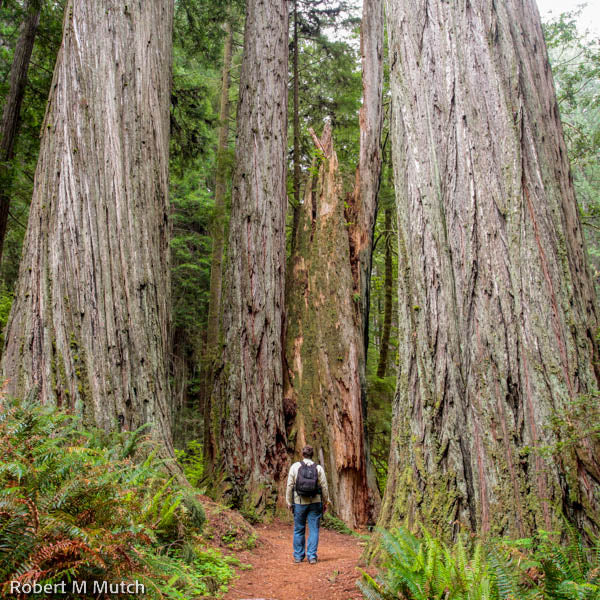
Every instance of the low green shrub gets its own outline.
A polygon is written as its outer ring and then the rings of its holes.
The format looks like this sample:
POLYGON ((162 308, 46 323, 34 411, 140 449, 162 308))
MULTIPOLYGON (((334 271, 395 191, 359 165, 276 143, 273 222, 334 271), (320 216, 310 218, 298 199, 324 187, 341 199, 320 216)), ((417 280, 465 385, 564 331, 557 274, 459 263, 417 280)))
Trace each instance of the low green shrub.
POLYGON ((194 551, 191 557, 185 557, 179 553, 174 556, 149 552, 141 557, 142 562, 149 572, 163 574, 163 580, 156 586, 156 577, 136 576, 146 587, 146 591, 151 594, 153 589, 156 596, 175 600, 188 600, 192 598, 212 598, 221 596, 227 591, 229 582, 234 576, 233 566, 239 566, 239 561, 235 558, 224 556, 215 549, 208 549, 201 551, 194 551))
MULTIPOLYGON (((11 581, 45 584, 76 580, 117 582, 138 580, 143 583, 149 598, 184 598, 215 597, 222 593, 234 574, 231 560, 204 546, 201 531, 206 519, 202 505, 190 489, 181 487, 167 472, 153 444, 142 432, 107 433, 82 427, 76 418, 50 407, 3 398, 0 402, 0 594, 7 591, 11 581), (135 463, 131 456, 146 456, 145 460, 135 463)), ((89 597, 80 593, 60 597, 89 597)))
POLYGON ((239 513, 252 525, 255 525, 263 522, 263 517, 257 513, 254 507, 243 506, 239 509, 239 513))
POLYGON ((322 526, 328 529, 335 531, 339 533, 350 535, 354 535, 356 533, 348 527, 342 520, 328 512, 323 515, 322 522, 322 526))
POLYGON ((7 292, 4 286, 0 286, 0 347, 4 347, 4 333, 14 298, 13 292, 7 292))
POLYGON ((482 545, 477 544, 470 549, 464 536, 460 536, 456 544, 450 548, 424 531, 423 538, 418 538, 403 527, 392 533, 381 531, 381 543, 386 556, 384 566, 388 571, 374 579, 365 572, 359 586, 365 597, 371 600, 384 600, 402 598, 408 600, 475 600, 492 599, 493 579, 490 569, 486 562, 482 545))
POLYGON ((204 475, 204 469, 203 448, 202 443, 196 440, 191 440, 187 442, 185 450, 176 449, 175 451, 178 462, 183 467, 184 473, 189 482, 195 487, 199 487, 204 475))
POLYGON ((419 538, 405 528, 399 528, 393 532, 381 531, 381 544, 385 557, 383 565, 384 571, 374 578, 364 571, 359 586, 367 600, 600 600, 600 543, 593 548, 585 548, 579 535, 571 528, 566 545, 553 542, 550 534, 541 531, 535 538, 512 541, 500 539, 484 544, 460 534, 455 544, 447 545, 424 530, 419 538))

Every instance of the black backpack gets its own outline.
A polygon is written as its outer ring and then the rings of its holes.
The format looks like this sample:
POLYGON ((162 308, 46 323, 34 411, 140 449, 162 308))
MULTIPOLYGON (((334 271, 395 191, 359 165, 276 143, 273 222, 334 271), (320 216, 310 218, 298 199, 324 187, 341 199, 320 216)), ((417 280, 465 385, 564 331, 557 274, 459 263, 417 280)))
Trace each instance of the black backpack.
POLYGON ((304 497, 312 497, 321 493, 318 481, 317 463, 308 464, 303 461, 301 463, 296 477, 295 490, 298 495, 304 497))

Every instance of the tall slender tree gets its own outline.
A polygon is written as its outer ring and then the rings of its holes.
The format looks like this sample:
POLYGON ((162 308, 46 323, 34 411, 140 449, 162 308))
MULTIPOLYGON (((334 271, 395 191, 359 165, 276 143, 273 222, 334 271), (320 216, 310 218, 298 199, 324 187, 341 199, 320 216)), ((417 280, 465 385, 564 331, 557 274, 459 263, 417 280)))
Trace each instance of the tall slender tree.
POLYGON ((225 278, 228 300, 225 304, 223 321, 224 341, 223 359, 214 390, 212 425, 218 433, 214 437, 221 442, 215 460, 225 468, 235 498, 251 504, 259 511, 272 504, 276 493, 277 482, 283 478, 287 462, 286 437, 282 399, 282 344, 284 303, 286 186, 288 51, 288 8, 286 0, 249 0, 247 4, 244 49, 241 74, 236 147, 236 163, 232 193, 227 265, 225 278))
POLYGON ((561 529, 561 512, 582 530, 599 530, 600 442, 589 431, 590 416, 599 412, 597 331, 598 320, 554 89, 537 8, 533 0, 442 2, 387 0, 393 114, 392 138, 399 227, 400 367, 395 405, 389 475, 381 521, 386 526, 405 518, 423 521, 450 537, 461 523, 476 531, 523 536, 538 529, 561 529))
POLYGON ((381 139, 383 124, 383 87, 384 71, 383 67, 384 23, 384 0, 366 0, 363 4, 361 27, 361 54, 363 93, 362 106, 359 113, 360 139, 359 164, 357 169, 354 193, 348 199, 347 217, 350 249, 350 258, 353 275, 353 297, 357 299, 359 311, 358 327, 363 343, 362 352, 363 358, 358 361, 366 463, 366 484, 370 490, 373 509, 370 518, 378 514, 380 501, 374 472, 369 456, 369 441, 366 429, 367 422, 366 367, 369 338, 370 287, 374 231, 377 212, 382 160, 381 139))
POLYGON ((214 464, 217 442, 214 438, 215 432, 211 425, 211 404, 210 381, 214 372, 214 364, 218 357, 219 345, 224 246, 225 238, 227 177, 226 156, 229 132, 229 110, 230 74, 232 62, 233 30, 230 22, 226 22, 225 27, 226 36, 224 46, 219 117, 220 119, 217 156, 214 217, 212 227, 213 244, 212 249, 208 321, 207 326, 204 365, 205 398, 203 410, 204 422, 204 450, 205 462, 209 468, 214 464))
POLYGON ((168 186, 169 116, 173 3, 169 0, 123 4, 116 1, 71 0, 66 7, 63 36, 44 125, 31 209, 16 294, 7 329, 1 371, 9 380, 9 391, 21 395, 36 387, 43 402, 73 408, 91 422, 108 429, 116 426, 131 429, 152 421, 154 436, 162 441, 168 454, 172 451, 169 420, 169 386, 166 369, 169 321, 168 186))
POLYGON ((0 261, 1 261, 10 207, 12 176, 10 162, 13 157, 14 146, 17 135, 20 114, 31 56, 39 24, 42 0, 28 0, 24 8, 24 15, 14 53, 10 74, 10 88, 4 105, 0 133, 0 261))
POLYGON ((394 211, 392 206, 386 206, 384 210, 385 216, 384 234, 385 254, 384 295, 384 315, 377 372, 377 377, 381 378, 385 377, 388 364, 388 360, 391 332, 393 297, 393 269, 392 246, 392 216, 394 211))
POLYGON ((291 254, 294 254, 295 246, 296 234, 298 227, 300 212, 300 201, 301 195, 300 184, 301 180, 300 147, 300 125, 299 102, 299 43, 298 26, 299 14, 298 0, 293 0, 293 9, 292 13, 293 25, 293 36, 292 40, 293 56, 292 82, 293 90, 293 118, 292 122, 293 130, 293 202, 292 206, 293 212, 293 216, 291 240, 291 254))

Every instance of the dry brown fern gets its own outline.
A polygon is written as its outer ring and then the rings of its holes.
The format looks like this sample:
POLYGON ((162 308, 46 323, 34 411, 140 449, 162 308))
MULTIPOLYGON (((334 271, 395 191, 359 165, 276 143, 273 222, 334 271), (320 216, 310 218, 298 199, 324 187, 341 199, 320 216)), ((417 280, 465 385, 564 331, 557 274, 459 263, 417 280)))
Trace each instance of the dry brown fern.
POLYGON ((82 541, 70 539, 55 542, 39 549, 33 554, 28 562, 31 564, 32 568, 41 568, 42 566, 54 569, 54 566, 50 567, 49 562, 54 561, 54 564, 59 564, 63 567, 59 570, 72 567, 65 567, 66 559, 70 559, 71 563, 80 562, 90 562, 83 557, 86 555, 91 556, 96 560, 95 565, 101 568, 106 568, 106 564, 101 555, 82 541))
POLYGON ((27 530, 34 534, 36 534, 39 528, 39 513, 37 508, 34 502, 30 499, 25 497, 26 498, 18 498, 15 503, 25 504, 28 508, 31 519, 28 523, 27 530))

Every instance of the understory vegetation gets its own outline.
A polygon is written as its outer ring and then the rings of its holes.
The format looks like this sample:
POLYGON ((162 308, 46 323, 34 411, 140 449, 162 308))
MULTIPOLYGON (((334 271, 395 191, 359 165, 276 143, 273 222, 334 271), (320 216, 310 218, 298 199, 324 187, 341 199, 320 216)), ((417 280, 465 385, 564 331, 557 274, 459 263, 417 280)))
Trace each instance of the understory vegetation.
MULTIPOLYGON (((564 524, 569 537, 558 542, 558 535, 541 530, 535 537, 518 540, 500 539, 487 542, 461 534, 454 544, 448 545, 426 531, 416 536, 404 528, 389 532, 381 532, 380 539, 384 558, 380 575, 374 579, 364 572, 360 587, 368 600, 398 599, 407 600, 526 600, 531 598, 539 600, 600 599, 600 540, 584 541, 570 525, 564 524)), ((588 247, 591 268, 597 289, 599 244, 598 230, 599 200, 598 143, 600 139, 600 106, 598 90, 600 55, 597 37, 582 30, 581 7, 544 22, 544 33, 549 53, 580 214, 588 247)), ((369 428, 378 482, 386 484, 389 446, 389 413, 384 412, 390 405, 393 392, 387 382, 370 374, 369 384, 369 428)), ((381 246, 374 254, 374 313, 381 314, 377 295, 384 285, 378 280, 383 272, 381 246)), ((597 416, 591 412, 593 404, 586 396, 577 401, 588 413, 589 428, 585 433, 597 437, 597 416)), ((380 340, 374 323, 374 345, 380 340)), ((394 268, 399 258, 394 247, 394 268)), ((370 358, 371 374, 375 360, 370 358)), ((554 448, 552 452, 559 453, 563 448, 554 448)), ((382 210, 377 227, 381 227, 382 210)), ((557 419, 570 418, 559 415, 557 419)))
MULTIPOLYGON (((62 399, 63 409, 44 404, 50 400, 35 397, 35 391, 26 399, 9 398, 0 391, 0 598, 10 594, 10 582, 42 585, 87 580, 90 594, 60 594, 61 598, 98 598, 92 591, 91 582, 138 581, 145 586, 147 598, 164 599, 220 598, 244 565, 226 553, 251 550, 256 542, 256 534, 251 526, 272 517, 272 509, 277 505, 273 477, 267 473, 257 488, 265 500, 239 506, 236 513, 227 509, 239 497, 222 462, 224 448, 211 448, 211 427, 236 451, 239 436, 223 434, 222 426, 232 415, 225 398, 237 398, 236 394, 217 395, 215 382, 222 374, 237 373, 221 355, 225 332, 218 323, 213 343, 209 337, 211 309, 221 322, 238 294, 225 275, 229 265, 234 273, 236 258, 253 254, 233 251, 231 245, 244 239, 241 219, 229 221, 233 205, 238 207, 234 181, 238 169, 241 179, 254 180, 236 167, 251 162, 236 159, 236 146, 245 147, 236 130, 238 121, 243 122, 249 112, 239 111, 241 97, 250 98, 243 85, 245 5, 262 4, 230 0, 178 0, 171 2, 174 12, 172 78, 170 96, 170 145, 164 144, 164 164, 169 163, 169 211, 159 211, 155 229, 168 230, 169 258, 167 264, 169 296, 164 328, 155 327, 149 340, 168 331, 164 388, 169 390, 172 439, 176 457, 184 477, 172 476, 173 469, 161 455, 160 448, 151 441, 147 426, 134 431, 107 432, 84 425, 79 417, 69 413, 67 392, 53 395, 62 399), (219 186, 222 197, 217 201, 219 186)), ((403 403, 400 382, 416 373, 425 382, 435 377, 441 382, 453 381, 447 366, 470 354, 463 350, 471 343, 471 328, 464 341, 436 305, 435 320, 426 321, 427 304, 407 295, 404 301, 399 299, 399 289, 417 289, 418 276, 408 266, 407 257, 420 252, 417 245, 407 246, 398 218, 398 207, 411 205, 410 199, 395 196, 404 184, 394 179, 392 140, 394 136, 393 95, 389 77, 408 62, 388 51, 389 42, 384 40, 381 53, 385 75, 382 90, 381 171, 378 175, 377 209, 372 226, 372 255, 369 259, 370 286, 364 298, 367 311, 358 317, 362 293, 354 277, 358 262, 350 258, 351 238, 343 246, 352 285, 345 290, 345 297, 353 300, 352 319, 366 319, 363 338, 368 342, 358 380, 361 384, 359 413, 364 420, 346 439, 354 444, 358 436, 373 469, 377 504, 395 481, 401 481, 392 457, 399 454, 398 440, 413 435, 412 430, 394 428, 394 414, 410 414, 408 402, 403 403), (414 320, 413 340, 426 331, 432 337, 422 336, 423 355, 432 359, 407 368, 405 348, 417 343, 409 339, 407 323, 414 320), (448 351, 443 361, 434 353, 443 346, 448 351)), ((362 56, 357 2, 342 0, 293 0, 289 1, 289 44, 279 44, 285 51, 289 72, 284 71, 280 81, 290 78, 287 101, 273 100, 287 107, 287 141, 284 171, 274 179, 287 181, 287 195, 281 227, 263 226, 264 231, 276 230, 282 232, 277 248, 286 248, 277 272, 278 286, 285 283, 279 274, 286 272, 288 289, 293 281, 295 258, 304 266, 306 257, 296 246, 302 205, 312 208, 309 240, 313 243, 318 214, 316 201, 304 204, 305 192, 317 187, 319 166, 326 156, 315 144, 327 123, 332 127, 333 147, 337 154, 340 190, 345 194, 342 230, 352 231, 357 216, 348 203, 357 180, 356 167, 360 160, 361 142, 358 113, 363 105, 362 56)), ((370 548, 382 557, 381 571, 376 577, 364 572, 358 585, 367 600, 600 600, 600 540, 590 537, 584 539, 566 522, 565 533, 539 531, 531 538, 488 540, 461 532, 453 543, 422 528, 418 534, 405 528, 378 532, 370 548)), ((0 247, 0 350, 20 326, 7 329, 12 303, 35 294, 16 293, 20 269, 23 275, 44 271, 22 262, 24 240, 29 218, 41 137, 56 134, 46 120, 48 98, 52 88, 53 71, 63 36, 63 24, 76 3, 63 0, 44 1, 0 0, 0 104, 9 103, 10 76, 22 24, 31 8, 40 7, 40 22, 33 50, 12 151, 0 159, 0 188, 11 192, 6 236, 0 247)), ((600 300, 600 41, 580 29, 581 8, 544 23, 544 34, 554 77, 554 84, 571 172, 563 184, 570 189, 572 178, 591 274, 596 297, 586 299, 590 306, 600 300)), ((597 443, 600 439, 599 393, 586 387, 573 399, 578 383, 568 392, 569 402, 558 401, 547 422, 535 421, 544 411, 525 406, 525 396, 509 373, 508 362, 518 362, 524 339, 515 335, 514 353, 498 344, 497 354, 481 359, 481 363, 499 370, 498 379, 506 380, 507 394, 498 393, 498 402, 514 410, 515 435, 498 431, 494 445, 503 435, 507 445, 524 438, 520 430, 528 425, 532 432, 530 445, 515 446, 514 457, 523 465, 525 493, 533 492, 535 458, 539 456, 558 465, 561 453, 571 452, 578 461, 571 471, 566 459, 564 472, 578 479, 577 470, 593 464, 589 481, 595 486, 598 482, 598 444, 579 456, 576 447, 585 437, 597 443), (565 431, 556 443, 535 445, 537 432, 565 431)), ((276 440, 281 450, 265 452, 278 476, 287 469, 287 460, 301 448, 299 431, 308 432, 313 422, 316 441, 322 444, 318 411, 313 412, 316 395, 286 405, 280 419, 287 429, 273 435, 270 426, 274 421, 271 410, 258 411, 252 404, 244 405, 239 422, 253 424, 247 428, 254 443, 276 440)), ((580 270, 566 249, 560 227, 549 239, 547 250, 557 247, 556 282, 550 280, 546 256, 535 224, 530 246, 539 249, 543 271, 539 287, 547 281, 552 298, 554 318, 564 330, 564 337, 579 326, 577 313, 557 314, 562 303, 554 301, 555 291, 583 288, 580 281, 561 280, 559 275, 580 270)), ((465 280, 474 291, 483 279, 488 263, 466 251, 458 262, 446 259, 454 256, 448 247, 439 260, 423 252, 423 264, 451 263, 471 265, 473 280, 465 280)), ((269 340, 260 334, 260 345, 247 351, 253 369, 261 352, 289 334, 289 303, 286 298, 276 316, 288 329, 269 340)), ((600 341, 600 329, 596 319, 565 355, 567 368, 572 356, 583 357, 584 349, 600 341)), ((419 408, 422 396, 425 416, 435 410, 442 428, 452 423, 450 402, 447 413, 435 394, 419 394, 419 408)), ((298 350, 306 348, 319 357, 320 342, 310 341, 311 334, 324 324, 299 320, 298 350)), ((454 274, 449 268, 438 276, 424 270, 422 280, 431 282, 429 298, 439 301, 449 288, 434 283, 450 281, 454 274)), ((74 317, 82 321, 85 312, 77 312, 64 294, 58 293, 48 296, 65 314, 55 316, 55 323, 74 317)), ((543 372, 548 388, 557 385, 564 367, 550 359, 546 368, 531 366, 536 377, 543 372)), ((322 526, 336 532, 361 537, 331 510, 323 517, 322 526)), ((314 376, 313 368, 299 367, 283 351, 281 364, 284 382, 295 369, 305 381, 314 376)), ((330 469, 356 462, 358 452, 347 452, 347 460, 328 460, 315 448, 319 463, 325 465, 332 489, 334 477, 330 469)), ((473 248, 486 248, 482 240, 492 231, 478 230, 481 214, 474 212, 477 217, 463 232, 473 231, 473 248)), ((73 338, 64 345, 72 350, 75 373, 79 378, 84 348, 73 338)), ((419 239, 426 240, 440 232, 445 244, 450 230, 444 218, 431 231, 424 229, 419 239)), ((481 299, 496 293, 497 283, 490 275, 489 287, 472 294, 474 311, 481 299)), ((545 202, 531 203, 531 217, 539 207, 540 223, 553 220, 561 211, 545 213, 545 202)), ((491 322, 487 339, 477 331, 476 339, 481 348, 496 345, 495 323, 491 322)), ((513 209, 508 206, 497 208, 497 231, 504 231, 513 209)), ((329 421, 336 423, 337 416, 343 426, 351 412, 339 402, 329 421)), ((298 280, 303 288, 319 290, 319 278, 303 274, 298 280)), ((350 362, 344 351, 330 352, 331 364, 338 367, 350 362)), ((262 319, 263 305, 256 310, 247 305, 242 313, 252 316, 252 327, 262 319)), ((496 156, 489 164, 498 163, 503 174, 497 181, 507 181, 513 155, 505 166, 496 156)), ((471 361, 456 369, 456 380, 476 372, 471 361)), ((537 265, 515 262, 514 273, 534 273, 537 265)), ((144 278, 136 288, 142 298, 156 286, 144 278)), ((265 281, 252 293, 259 299, 276 284, 265 281)), ((327 393, 338 394, 346 403, 351 397, 339 383, 327 393)), ((517 116, 522 124, 527 122, 521 106, 506 128, 511 132, 517 116)), ((247 203, 246 226, 260 218, 247 203)), ((514 296, 511 290, 505 295, 506 305, 521 306, 514 296)), ((252 287, 262 269, 247 268, 252 287)), ((136 328, 124 318, 123 340, 136 328)), ((453 314, 462 299, 452 297, 447 314, 453 314)), ((45 332, 47 346, 57 355, 54 338, 45 332)), ((415 219, 406 211, 406 223, 428 222, 428 217, 415 219)), ((590 356, 598 383, 598 352, 590 356)), ((491 403, 479 412, 486 418, 496 410, 491 403)), ((110 288, 110 294, 99 287, 98 298, 120 295, 110 288)), ((543 318, 532 319, 539 331, 545 335, 543 318)), ((252 112, 261 116, 271 103, 264 103, 252 112)), ((566 297, 563 306, 587 305, 566 297)), ((337 307, 333 306, 330 319, 339 326, 337 307)), ((89 254, 96 256, 93 237, 89 234, 89 254)), ((553 398, 567 397, 567 391, 552 391, 553 398)), ((454 181, 459 168, 446 174, 448 181, 454 181)), ((80 290, 89 288, 81 270, 80 290)), ((266 140, 273 140, 272 131, 258 133, 266 140)), ((66 379, 66 372, 55 364, 52 369, 66 379)), ((372 519, 354 522, 371 527, 377 515, 372 519)), ((417 463, 408 455, 402 459, 409 467, 417 463)), ((453 432, 438 438, 445 440, 460 437, 453 432)), ((326 253, 328 242, 316 247, 319 253, 326 253)), ((278 372, 273 390, 283 386, 278 372)), ((511 417, 497 421, 512 428, 511 417)), ((477 399, 478 394, 464 394, 455 397, 477 399)), ((99 152, 99 157, 89 157, 103 165, 104 155, 99 152)), ((75 237, 84 239, 83 229, 73 231, 75 237)), ((597 512, 592 523, 600 528, 600 518, 597 512)), ((342 443, 329 445, 341 454, 342 443)), ((123 79, 122 92, 133 88, 123 79)), ((438 395, 449 394, 445 382, 438 395)), ((523 213, 522 223, 529 223, 529 213, 523 213)), ((42 594, 26 594, 28 598, 48 597, 42 594)), ((120 11, 131 19, 129 6, 120 11)), ((388 5, 401 5, 400 0, 388 0, 388 5)), ((332 505, 338 509, 342 503, 337 497, 332 505)), ((419 429, 430 436, 430 431, 419 423, 419 429)), ((264 376, 247 379, 253 385, 264 376)), ((446 10, 454 3, 437 3, 446 10)), ((423 182, 418 182, 422 189, 434 189, 423 182)), ((473 318, 473 328, 479 328, 481 322, 473 318)), ((532 316, 540 303, 530 305, 532 316)), ((531 394, 532 404, 537 402, 535 389, 531 394)), ((356 480, 361 483, 364 471, 359 471, 356 480)), ((340 247, 331 244, 335 254, 340 254, 340 247)), ((393 507, 400 494, 386 504, 393 507)), ((21 356, 29 342, 20 344, 21 356)), ((525 69, 515 67, 515 73, 526 73, 525 69)), ((139 364, 151 362, 141 355, 139 364)), ((419 499, 419 507, 427 507, 427 502, 419 499)), ((579 370, 573 373, 573 382, 580 376, 579 370)), ((444 475, 451 479, 455 474, 448 470, 444 475)), ((283 135, 285 123, 275 134, 283 135)), ((421 461, 429 468, 435 461, 421 461)), ((272 164, 267 161, 256 161, 256 165, 272 164)), ((93 0, 78 3, 94 6, 93 0)), ((83 167, 76 180, 83 180, 83 167)), ((482 442, 482 457, 488 448, 482 442)), ((466 424, 459 434, 470 431, 466 424)), ((425 165, 426 154, 418 154, 425 165)), ((395 169, 398 180, 403 169, 395 169)), ((78 155, 75 146, 69 157, 78 155)), ((48 224, 43 235, 53 230, 48 224)), ((456 115, 453 97, 451 113, 456 115)), ((51 206, 48 198, 39 202, 51 206)), ((453 291, 465 288, 454 284, 453 291)), ((531 122, 542 125, 543 118, 531 122)), ((247 478, 242 474, 240 488, 247 478)), ((485 196, 483 185, 478 196, 485 196)), ((484 424, 483 433, 492 429, 484 424)), ((449 453, 450 443, 442 450, 449 453)), ((308 434, 306 443, 314 443, 308 434)), ((421 162, 414 161, 422 172, 421 162)), ((515 368, 514 373, 527 373, 515 368)), ((123 368, 124 374, 134 370, 123 368)), ((52 264, 62 264, 57 258, 52 264)), ((437 427, 437 418, 431 421, 437 427)))
POLYGON ((574 530, 569 529, 569 538, 564 545, 557 543, 549 532, 540 531, 536 537, 511 541, 503 539, 483 543, 461 533, 454 544, 447 545, 423 530, 420 537, 402 527, 392 532, 381 532, 381 543, 385 556, 382 573, 375 579, 365 572, 359 586, 368 600, 593 600, 600 598, 600 540, 596 540, 591 548, 583 545, 581 538, 574 530))
POLYGON ((143 430, 108 434, 101 430, 84 428, 76 418, 51 407, 39 405, 31 398, 24 402, 4 398, 0 400, 0 597, 10 591, 9 582, 48 584, 66 582, 87 580, 89 595, 60 595, 66 598, 98 597, 91 594, 92 582, 140 581, 150 598, 185 599, 220 596, 235 575, 234 568, 239 562, 208 545, 203 533, 206 520, 205 512, 193 489, 184 487, 166 472, 164 460, 158 458, 156 449, 143 430))

